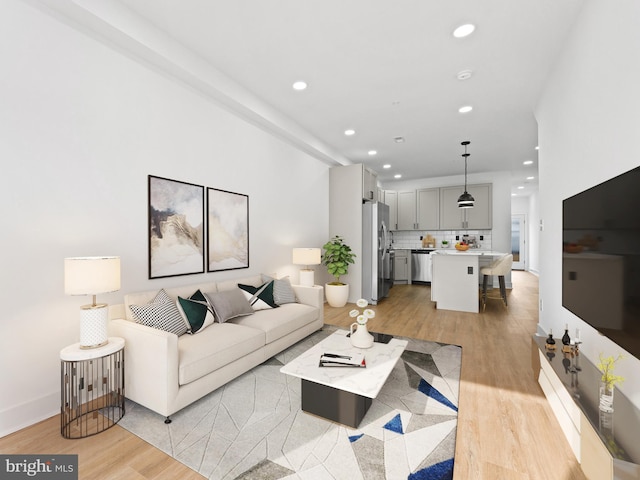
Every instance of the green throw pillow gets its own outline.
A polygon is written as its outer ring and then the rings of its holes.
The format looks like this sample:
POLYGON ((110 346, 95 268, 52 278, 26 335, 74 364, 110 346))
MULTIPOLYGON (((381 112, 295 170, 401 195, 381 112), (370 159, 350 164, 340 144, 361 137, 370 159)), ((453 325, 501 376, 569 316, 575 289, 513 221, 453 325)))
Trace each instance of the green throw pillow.
POLYGON ((187 299, 178 296, 176 305, 182 316, 187 324, 188 333, 195 334, 202 331, 208 326, 214 323, 214 315, 205 297, 200 290, 198 290, 187 299))

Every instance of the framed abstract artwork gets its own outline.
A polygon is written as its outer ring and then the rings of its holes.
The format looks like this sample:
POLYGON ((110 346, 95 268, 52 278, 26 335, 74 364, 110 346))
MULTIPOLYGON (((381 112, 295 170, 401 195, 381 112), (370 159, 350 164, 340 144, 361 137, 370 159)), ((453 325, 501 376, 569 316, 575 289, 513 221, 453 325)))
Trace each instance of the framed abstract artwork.
POLYGON ((149 279, 203 273, 204 273, 204 186, 148 175, 148 187, 149 279))
POLYGON ((207 188, 207 244, 208 272, 225 270, 249 268, 249 195, 240 194, 212 188, 207 188))

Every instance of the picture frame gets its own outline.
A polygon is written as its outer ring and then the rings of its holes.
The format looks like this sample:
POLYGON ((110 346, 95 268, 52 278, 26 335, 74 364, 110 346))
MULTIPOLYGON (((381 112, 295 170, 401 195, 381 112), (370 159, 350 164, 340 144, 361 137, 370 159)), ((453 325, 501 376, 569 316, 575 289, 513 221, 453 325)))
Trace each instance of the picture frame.
POLYGON ((249 268, 249 196, 247 195, 208 187, 207 192, 207 272, 249 268))
POLYGON ((204 244, 204 186, 156 176, 148 175, 148 271, 149 279, 204 273, 205 269, 204 244))

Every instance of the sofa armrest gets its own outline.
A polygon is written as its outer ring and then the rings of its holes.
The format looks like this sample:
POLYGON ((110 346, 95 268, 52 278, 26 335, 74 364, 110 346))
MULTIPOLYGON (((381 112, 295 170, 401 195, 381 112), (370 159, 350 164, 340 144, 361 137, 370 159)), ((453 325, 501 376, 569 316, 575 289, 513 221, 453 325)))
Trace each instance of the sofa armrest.
POLYGON ((324 290, 322 286, 311 286, 311 287, 299 285, 292 285, 294 291, 299 302, 308 305, 315 307, 319 309, 319 319, 324 322, 324 315, 323 311, 324 303, 324 290))
POLYGON ((171 402, 176 398, 179 386, 178 381, 179 358, 178 349, 178 337, 174 334, 153 328, 123 319, 115 319, 109 322, 110 335, 121 337, 125 339, 125 396, 130 399, 159 413, 166 416, 170 415, 171 402))

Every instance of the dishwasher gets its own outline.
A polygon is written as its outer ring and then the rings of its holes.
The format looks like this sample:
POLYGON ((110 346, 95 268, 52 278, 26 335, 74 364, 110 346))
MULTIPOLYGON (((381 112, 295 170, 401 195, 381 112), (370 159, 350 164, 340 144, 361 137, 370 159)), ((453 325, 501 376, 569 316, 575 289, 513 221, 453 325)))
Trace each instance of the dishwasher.
POLYGON ((432 250, 424 249, 415 249, 411 251, 411 282, 417 284, 430 284, 432 279, 431 270, 431 255, 432 250))

